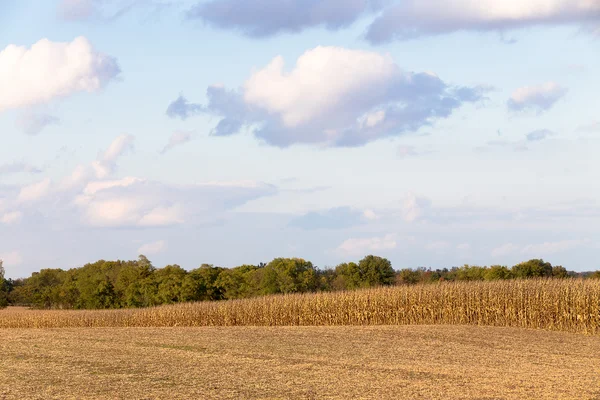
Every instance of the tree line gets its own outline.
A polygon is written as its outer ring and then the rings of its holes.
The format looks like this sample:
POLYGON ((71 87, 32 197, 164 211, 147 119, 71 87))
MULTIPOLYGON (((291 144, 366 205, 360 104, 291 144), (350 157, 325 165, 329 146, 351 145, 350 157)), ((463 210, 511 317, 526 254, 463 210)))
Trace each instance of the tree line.
POLYGON ((559 278, 600 278, 600 271, 593 273, 579 273, 568 271, 563 266, 554 266, 540 259, 534 259, 509 267, 498 265, 487 267, 465 265, 461 267, 438 269, 425 268, 394 270, 389 260, 373 255, 367 256, 357 262, 342 263, 334 268, 319 269, 310 262, 299 258, 277 258, 267 264, 244 265, 233 268, 223 268, 203 263, 199 268, 188 271, 175 264, 157 268, 142 254, 137 261, 108 261, 102 260, 69 270, 57 269, 43 269, 27 278, 13 280, 4 278, 4 271, 0 260, 0 307, 11 305, 20 305, 46 309, 101 309, 146 307, 183 302, 239 299, 272 294, 300 293, 342 290, 446 281, 472 281, 550 277, 559 278))

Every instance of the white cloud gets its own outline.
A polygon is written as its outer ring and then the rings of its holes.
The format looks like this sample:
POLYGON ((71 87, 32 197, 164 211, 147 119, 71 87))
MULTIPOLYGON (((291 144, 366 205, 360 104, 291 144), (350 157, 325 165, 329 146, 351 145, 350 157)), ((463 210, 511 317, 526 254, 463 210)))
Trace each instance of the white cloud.
POLYGON ((19 202, 30 202, 38 200, 42 198, 48 194, 50 190, 51 182, 49 178, 44 179, 44 180, 25 186, 21 188, 17 200, 19 202))
POLYGON ((183 131, 176 131, 170 136, 169 141, 165 147, 160 151, 161 155, 166 153, 175 147, 183 144, 189 142, 192 138, 192 133, 183 131))
POLYGON ((183 212, 182 208, 178 205, 173 205, 175 206, 165 207, 163 206, 157 207, 151 210, 140 219, 139 224, 141 226, 166 226, 175 224, 179 224, 184 222, 183 212))
POLYGON ((466 30, 473 31, 502 31, 540 25, 560 25, 573 24, 585 27, 600 21, 600 2, 593 0, 501 0, 403 0, 384 10, 367 31, 367 39, 373 43, 380 43, 396 39, 408 39, 421 36, 434 35, 466 30))
POLYGON ((588 239, 571 239, 559 241, 538 243, 539 244, 517 245, 512 243, 508 243, 494 249, 491 254, 494 257, 513 255, 519 254, 530 257, 545 258, 549 255, 566 251, 590 244, 592 242, 588 239))
POLYGON ((470 251, 471 249, 471 245, 468 243, 461 243, 456 246, 456 249, 460 251, 470 251))
POLYGON ((131 135, 127 135, 123 134, 116 138, 105 152, 100 154, 97 160, 91 164, 97 178, 104 179, 113 173, 116 168, 117 159, 133 149, 135 137, 131 135))
POLYGON ((158 241, 144 244, 137 250, 138 254, 149 255, 153 255, 157 254, 162 253, 167 250, 167 245, 166 241, 162 240, 158 241))
POLYGON ((21 115, 17 120, 17 127, 24 133, 31 136, 39 134, 43 129, 49 126, 59 124, 60 120, 56 117, 46 114, 39 114, 30 112, 21 115))
POLYGON ((566 95, 567 89, 554 82, 549 82, 535 86, 528 86, 520 88, 514 91, 508 102, 508 108, 512 111, 519 111, 532 110, 540 113, 549 109, 559 100, 566 95))
POLYGON ((582 125, 576 129, 579 131, 582 132, 600 132, 600 121, 596 121, 586 125, 582 125))
POLYGON ((400 158, 406 158, 414 156, 416 156, 419 154, 414 146, 404 145, 399 145, 397 149, 397 153, 400 158))
POLYGON ((78 37, 69 43, 57 42, 52 42, 47 39, 42 39, 29 48, 14 45, 10 45, 0 52, 0 112, 14 108, 29 106, 50 101, 56 98, 65 97, 78 92, 95 92, 101 89, 118 75, 120 71, 115 59, 95 51, 89 41, 83 37, 78 37))
POLYGON ((11 162, 13 163, 1 164, 0 167, 0 175, 8 174, 29 173, 40 173, 41 171, 40 169, 29 164, 22 162, 11 162))
POLYGON ((117 180, 101 181, 97 181, 89 182, 84 189, 83 192, 86 195, 93 195, 102 190, 118 187, 126 187, 142 181, 141 179, 133 177, 127 177, 117 180))
POLYGON ((415 131, 449 115, 464 103, 478 101, 481 97, 481 90, 476 88, 454 87, 448 85, 432 73, 415 73, 402 71, 389 54, 335 47, 318 47, 307 51, 299 57, 294 67, 289 71, 285 70, 283 57, 277 56, 264 68, 254 72, 239 91, 233 91, 217 86, 210 86, 207 91, 209 101, 207 106, 189 103, 181 96, 168 107, 166 114, 183 118, 200 113, 214 114, 222 118, 213 131, 212 135, 223 136, 235 134, 248 128, 260 139, 270 144, 283 147, 298 143, 319 143, 329 146, 356 146, 385 137, 415 131))
POLYGON ((520 247, 512 243, 508 243, 503 245, 502 245, 493 249, 491 253, 492 258, 493 257, 501 257, 509 255, 515 253, 519 251, 520 247))
POLYGON ((368 209, 363 212, 363 215, 366 219, 371 220, 376 220, 380 218, 380 216, 376 214, 373 210, 369 209, 368 209))
POLYGON ((23 259, 21 254, 20 253, 16 251, 11 251, 13 252, 0 253, 0 258, 3 262, 4 267, 9 266, 15 266, 19 265, 23 263, 23 259))
POLYGON ((425 245, 425 249, 430 251, 439 252, 444 252, 450 249, 451 245, 451 244, 445 241, 434 241, 436 242, 432 242, 425 245))
POLYGON ((402 215, 403 219, 407 222, 413 222, 423 217, 431 206, 431 202, 426 198, 417 196, 411 193, 412 194, 407 195, 402 204, 402 215))
POLYGON ((338 246, 337 251, 338 252, 345 255, 353 255, 355 256, 364 255, 369 252, 382 251, 394 249, 397 247, 396 236, 397 235, 389 234, 382 237, 358 238, 352 238, 345 240, 342 244, 338 246))
POLYGON ((546 242, 538 244, 531 244, 523 247, 520 253, 527 254, 533 256, 542 258, 548 255, 563 252, 569 250, 571 250, 590 243, 590 239, 584 239, 582 240, 567 240, 551 242, 546 242))
POLYGON ((18 223, 22 218, 23 214, 22 212, 18 211, 12 211, 14 212, 9 212, 4 214, 0 216, 0 222, 6 225, 10 225, 18 223))

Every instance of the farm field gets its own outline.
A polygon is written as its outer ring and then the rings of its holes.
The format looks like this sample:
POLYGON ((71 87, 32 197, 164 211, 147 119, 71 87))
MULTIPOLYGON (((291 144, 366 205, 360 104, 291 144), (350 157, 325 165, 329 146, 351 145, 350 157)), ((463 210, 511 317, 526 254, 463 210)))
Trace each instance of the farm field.
POLYGON ((600 337, 569 333, 504 327, 446 326, 416 326, 242 327, 5 329, 0 329, 0 399, 92 398, 109 399, 199 398, 206 399, 484 399, 600 399, 600 337))

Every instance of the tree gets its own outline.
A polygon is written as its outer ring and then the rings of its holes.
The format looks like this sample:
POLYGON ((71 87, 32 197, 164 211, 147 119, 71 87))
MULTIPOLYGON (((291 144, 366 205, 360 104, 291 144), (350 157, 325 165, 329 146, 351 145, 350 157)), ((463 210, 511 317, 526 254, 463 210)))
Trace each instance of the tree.
POLYGON ((348 263, 343 263, 338 265, 335 269, 335 273, 336 277, 334 278, 333 285, 334 289, 338 290, 355 289, 363 287, 363 275, 358 264, 352 262, 348 263))
POLYGON ((319 283, 317 272, 312 263, 299 258, 276 258, 264 267, 261 283, 261 294, 292 293, 315 291, 318 287, 319 283))
POLYGON ((391 263, 388 259, 376 256, 370 255, 359 261, 359 268, 362 279, 362 287, 373 287, 383 285, 390 285, 394 283, 395 276, 395 272, 392 267, 391 263))
POLYGON ((403 269, 398 272, 396 276, 396 282, 399 284, 408 284, 410 285, 418 283, 421 278, 421 274, 419 270, 414 270, 406 268, 408 269, 403 269))
POLYGON ((512 267, 512 274, 517 278, 552 277, 552 266, 549 262, 545 262, 541 259, 533 259, 528 261, 518 264, 512 267))
POLYGON ((511 272, 507 266, 494 265, 486 269, 484 276, 485 280, 500 280, 511 279, 513 276, 511 272))
POLYGON ((4 308, 8 306, 8 296, 9 292, 8 287, 8 281, 5 280, 5 271, 3 266, 3 262, 4 261, 0 260, 0 309, 4 308))
POLYGON ((562 279, 570 277, 569 276, 569 274, 567 270, 562 266, 553 266, 552 269, 552 276, 555 278, 562 278, 562 279))

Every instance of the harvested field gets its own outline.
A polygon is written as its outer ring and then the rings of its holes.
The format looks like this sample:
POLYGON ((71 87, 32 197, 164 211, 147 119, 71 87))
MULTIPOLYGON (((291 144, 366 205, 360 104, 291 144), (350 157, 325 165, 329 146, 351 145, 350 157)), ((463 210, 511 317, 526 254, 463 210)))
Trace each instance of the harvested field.
POLYGON ((7 329, 0 330, 0 399, 92 398, 109 399, 199 398, 206 399, 490 399, 600 399, 600 337, 511 328, 456 326, 383 326, 379 327, 254 327, 7 329))

